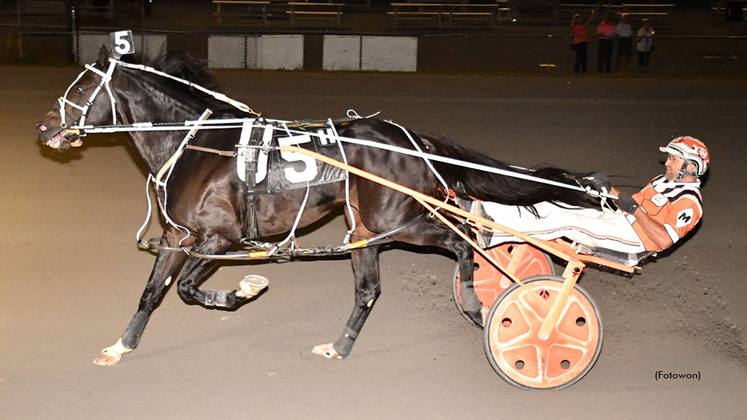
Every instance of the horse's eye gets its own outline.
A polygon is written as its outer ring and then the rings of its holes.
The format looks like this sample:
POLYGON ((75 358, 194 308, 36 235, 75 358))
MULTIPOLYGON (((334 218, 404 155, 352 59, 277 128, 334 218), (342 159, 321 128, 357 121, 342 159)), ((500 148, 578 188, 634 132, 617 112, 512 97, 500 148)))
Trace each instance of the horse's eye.
POLYGON ((82 95, 87 91, 84 89, 79 87, 77 88, 76 89, 76 93, 80 95, 82 95))

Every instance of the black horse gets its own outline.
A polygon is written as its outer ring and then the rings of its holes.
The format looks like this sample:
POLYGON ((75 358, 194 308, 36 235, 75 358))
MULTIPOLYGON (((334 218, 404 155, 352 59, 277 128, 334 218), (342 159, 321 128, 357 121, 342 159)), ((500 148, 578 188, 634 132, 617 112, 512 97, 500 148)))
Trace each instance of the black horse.
MULTIPOLYGON (((187 149, 174 167, 168 182, 167 212, 174 222, 192 232, 181 244, 200 254, 224 254, 244 239, 248 221, 247 186, 236 174, 237 158, 187 149)), ((349 195, 356 227, 351 240, 357 241, 407 225, 389 237, 395 241, 420 246, 436 246, 452 252, 459 261, 464 311, 481 325, 480 303, 472 288, 473 251, 469 244, 438 220, 426 217, 427 211, 412 198, 351 174, 349 195)), ((161 76, 117 65, 108 86, 116 103, 114 110, 105 86, 89 107, 86 124, 100 125, 111 124, 114 111, 118 122, 128 124, 147 121, 166 122, 194 120, 207 108, 218 110, 226 105, 197 90, 161 76)), ((135 315, 118 343, 102 351, 95 363, 112 366, 138 345, 149 317, 162 300, 172 279, 183 268, 176 283, 180 295, 187 302, 234 311, 252 298, 241 290, 227 291, 201 290, 199 286, 219 261, 162 249, 158 253, 153 269, 135 315)), ((540 201, 553 201, 588 207, 594 203, 587 194, 532 182, 434 162, 434 166, 457 196, 528 207, 540 201)), ((371 147, 346 143, 343 147, 349 164, 428 195, 444 199, 447 192, 423 159, 371 147)), ((355 306, 341 337, 334 343, 317 346, 315 352, 329 358, 343 358, 351 352, 354 342, 381 291, 379 273, 379 247, 352 250, 351 256, 355 280, 355 306)), ((37 126, 41 142, 63 152, 81 143, 78 133, 68 129, 81 117, 82 111, 70 103, 83 107, 101 82, 103 73, 87 72, 69 90, 65 101, 59 102, 37 126), (64 118, 60 112, 60 103, 64 108, 64 118)), ((263 236, 271 236, 290 231, 306 193, 306 188, 256 196, 256 226, 263 236)), ((149 172, 154 175, 175 152, 185 132, 128 132, 129 142, 149 172)), ((335 128, 339 136, 369 140, 383 144, 413 149, 412 141, 401 128, 376 118, 336 121, 335 128)), ((311 224, 345 203, 345 182, 335 182, 310 188, 306 205, 299 223, 300 228, 311 224)), ((508 169, 508 165, 480 154, 439 136, 408 133, 420 148, 430 153, 508 169)), ((171 53, 156 59, 152 66, 160 71, 207 87, 215 86, 208 71, 187 55, 171 53)), ((239 129, 198 131, 190 144, 221 150, 233 150, 239 137, 239 129)), ((553 168, 526 171, 538 177, 574 184, 579 175, 553 168)), ((178 247, 184 233, 168 224, 161 238, 161 246, 178 247)), ((109 51, 103 46, 94 68, 104 73, 109 65, 109 51)), ((215 111, 212 118, 250 117, 239 111, 215 111)), ((463 231, 474 235, 465 224, 455 220, 463 231)))

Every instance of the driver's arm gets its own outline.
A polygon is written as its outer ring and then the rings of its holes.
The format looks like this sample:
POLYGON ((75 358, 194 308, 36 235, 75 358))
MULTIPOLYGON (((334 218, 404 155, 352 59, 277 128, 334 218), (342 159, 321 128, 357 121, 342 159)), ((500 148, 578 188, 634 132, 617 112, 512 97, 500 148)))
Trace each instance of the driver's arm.
POLYGON ((673 245, 673 242, 664 226, 655 221, 645 213, 641 207, 639 207, 631 214, 635 217, 636 221, 651 240, 662 249, 666 249, 673 245))
MULTIPOLYGON (((645 212, 639 205, 631 214, 635 217, 636 221, 650 239, 658 246, 662 249, 665 249, 672 246, 673 242, 666 229, 663 225, 655 221, 645 213, 645 212)), ((611 195, 620 196, 620 191, 613 187, 611 190, 611 195)))

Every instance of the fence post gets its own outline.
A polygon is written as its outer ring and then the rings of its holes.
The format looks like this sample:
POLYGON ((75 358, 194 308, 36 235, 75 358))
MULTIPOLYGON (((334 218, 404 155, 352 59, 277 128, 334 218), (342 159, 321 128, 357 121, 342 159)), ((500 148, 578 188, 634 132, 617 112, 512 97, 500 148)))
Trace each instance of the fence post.
POLYGON ((363 70, 362 62, 363 50, 363 35, 359 35, 359 62, 358 71, 363 70))
POLYGON ((77 25, 76 10, 73 6, 72 11, 72 27, 73 32, 72 34, 74 50, 73 51, 73 59, 75 64, 80 64, 80 44, 79 33, 77 25))
POLYGON ((73 53, 73 33, 75 14, 75 9, 71 5, 70 0, 65 1, 66 18, 67 46, 68 60, 72 62, 74 60, 73 53))

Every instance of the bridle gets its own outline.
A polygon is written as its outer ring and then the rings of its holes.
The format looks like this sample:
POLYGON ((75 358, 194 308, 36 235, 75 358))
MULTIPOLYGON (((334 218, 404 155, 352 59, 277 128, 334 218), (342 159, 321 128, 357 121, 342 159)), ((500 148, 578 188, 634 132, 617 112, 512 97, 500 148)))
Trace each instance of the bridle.
MULTIPOLYGON (((60 127, 65 130, 68 126, 66 121, 68 118, 74 123, 73 128, 84 125, 89 112, 102 88, 106 88, 111 104, 113 122, 116 126, 116 110, 115 105, 116 101, 109 85, 113 73, 118 61, 111 59, 106 73, 94 67, 96 63, 92 64, 85 64, 85 70, 78 75, 78 76, 68 88, 63 96, 58 99, 61 120, 60 127), (78 105, 67 99, 68 94, 73 87, 89 70, 101 77, 101 81, 94 91, 83 106, 78 105), (81 115, 76 121, 66 115, 65 108, 66 104, 81 111, 81 115)), ((80 135, 85 135, 82 131, 80 135)))
POLYGON ((155 74, 184 84, 209 95, 220 101, 227 103, 244 112, 258 116, 260 115, 245 104, 241 102, 234 100, 221 93, 213 91, 183 79, 168 74, 144 65, 127 63, 114 58, 109 58, 109 68, 104 72, 96 68, 95 64, 86 64, 84 69, 68 88, 63 96, 58 99, 58 104, 60 109, 61 121, 60 127, 64 129, 68 129, 67 119, 74 123, 69 129, 78 131, 80 136, 85 136, 84 125, 89 112, 103 88, 105 88, 110 99, 111 103, 113 125, 117 126, 116 110, 115 105, 116 101, 109 84, 112 78, 112 75, 117 65, 128 68, 135 69, 155 74), (88 71, 90 71, 101 77, 101 81, 83 106, 78 105, 67 99, 68 94, 73 87, 88 71), (65 108, 66 104, 81 111, 81 115, 77 121, 66 115, 65 108))

